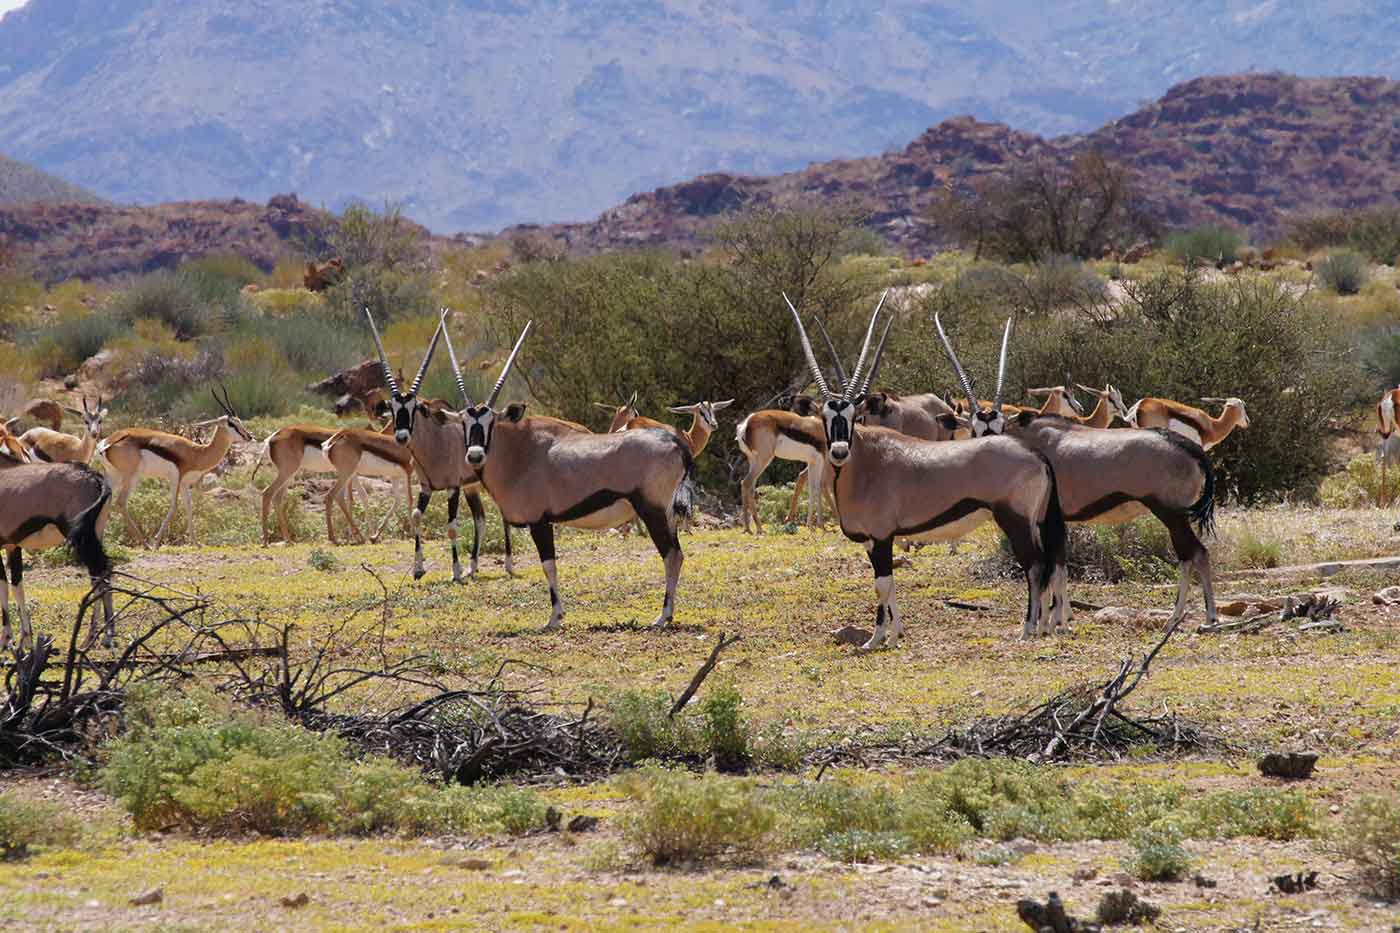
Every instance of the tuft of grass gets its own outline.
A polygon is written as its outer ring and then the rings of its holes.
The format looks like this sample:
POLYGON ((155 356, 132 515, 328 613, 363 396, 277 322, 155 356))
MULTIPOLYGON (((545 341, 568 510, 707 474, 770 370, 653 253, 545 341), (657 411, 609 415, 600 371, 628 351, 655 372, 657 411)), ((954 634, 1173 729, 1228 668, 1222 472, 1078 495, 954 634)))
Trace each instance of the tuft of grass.
POLYGON ((649 765, 620 779, 619 786, 634 802, 623 822, 625 839, 654 865, 695 864, 723 857, 742 862, 755 860, 768 853, 774 844, 777 814, 751 780, 727 779, 712 775, 699 776, 649 765))
POLYGON ((1247 569, 1264 569, 1277 567, 1282 564, 1283 546, 1282 541, 1264 536, 1252 528, 1246 527, 1237 535, 1234 545, 1236 563, 1241 567, 1247 569))
POLYGON ((687 757, 702 754, 703 742, 688 716, 672 717, 668 715, 672 700, 664 691, 635 689, 625 691, 611 698, 606 707, 606 716, 610 725, 619 734, 624 756, 629 761, 636 762, 650 759, 687 757))
POLYGON ((1189 854, 1182 845, 1183 837, 1181 830, 1169 823, 1159 821, 1134 833, 1130 840, 1135 854, 1125 860, 1125 867, 1134 877, 1144 881, 1179 881, 1189 872, 1191 865, 1189 854))
POLYGON ((46 802, 25 800, 13 794, 0 794, 0 861, 20 861, 30 856, 34 847, 61 847, 74 845, 81 835, 77 820, 58 806, 46 802))
POLYGON ((341 568, 339 560, 329 550, 319 547, 313 547, 308 557, 308 565, 315 570, 326 573, 338 572, 341 568))
POLYGON ((1354 295, 1359 293, 1369 279, 1369 266, 1367 258, 1359 252, 1343 249, 1330 252, 1314 266, 1314 270, 1321 285, 1342 295, 1354 295))
POLYGON ((1166 239, 1165 248, 1169 255, 1178 262, 1214 263, 1235 261, 1242 244, 1242 239, 1239 233, 1227 227, 1216 225, 1206 225, 1189 230, 1173 233, 1166 239))
POLYGON ((723 772, 744 771, 752 759, 750 744, 750 728, 742 714, 743 698, 731 679, 711 687, 702 701, 700 710, 703 723, 701 732, 707 751, 714 756, 716 769, 723 772))
POLYGON ((1364 795, 1350 806, 1338 827, 1336 838, 1339 850, 1362 868, 1359 880, 1366 890, 1375 895, 1389 899, 1400 899, 1400 795, 1364 795))

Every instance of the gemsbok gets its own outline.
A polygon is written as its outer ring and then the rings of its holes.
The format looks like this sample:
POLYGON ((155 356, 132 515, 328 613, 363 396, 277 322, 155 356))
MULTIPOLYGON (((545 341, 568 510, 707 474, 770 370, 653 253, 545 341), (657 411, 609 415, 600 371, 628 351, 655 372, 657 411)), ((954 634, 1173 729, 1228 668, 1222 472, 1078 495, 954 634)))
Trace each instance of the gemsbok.
MULTIPOLYGON (((1181 570, 1173 622, 1184 616, 1192 569, 1201 579, 1208 625, 1217 621, 1209 554, 1199 536, 1213 533, 1214 481, 1210 463, 1201 447, 1189 438, 1161 429, 1100 430, 1059 417, 1024 411, 1008 419, 996 410, 980 412, 971 425, 976 437, 1005 435, 1017 439, 1046 458, 1053 467, 1065 522, 1075 523, 1119 524, 1143 514, 1152 514, 1167 528, 1181 570)), ((1063 567, 1057 570, 1052 611, 1039 623, 1038 634, 1051 634, 1067 620, 1068 608, 1063 567)), ((970 401, 975 398, 972 385, 939 323, 945 351, 970 401)))
POLYGON ((1125 413, 1124 420, 1135 428, 1158 428, 1168 430, 1194 441, 1204 449, 1209 450, 1223 441, 1237 427, 1245 430, 1250 424, 1244 402, 1238 398, 1203 397, 1200 401, 1223 405, 1222 414, 1216 419, 1201 409, 1172 400, 1148 397, 1141 399, 1125 413))
POLYGON ((82 410, 65 406, 63 410, 81 420, 85 431, 81 438, 46 427, 33 427, 20 436, 19 440, 28 448, 36 461, 49 462, 68 462, 89 463, 102 436, 102 420, 108 414, 100 395, 95 406, 89 407, 88 399, 84 396, 81 400, 82 410))
POLYGON ((14 590, 20 624, 20 649, 32 649, 32 627, 22 584, 23 549, 48 548, 67 544, 101 593, 92 618, 92 639, 96 636, 99 606, 104 620, 105 644, 110 647, 113 640, 113 608, 109 585, 110 565, 101 540, 110 508, 112 487, 102 475, 84 465, 75 463, 20 463, 0 469, 0 544, 4 551, 8 573, 5 580, 0 580, 0 650, 7 648, 11 639, 10 590, 14 590))
POLYGON ((116 432, 98 444, 97 451, 109 467, 115 488, 116 502, 129 532, 140 541, 143 547, 159 547, 184 495, 186 509, 188 544, 195 544, 193 491, 205 475, 221 464, 233 443, 253 440, 232 406, 225 388, 223 399, 211 388, 211 393, 224 414, 213 419, 197 423, 195 427, 214 426, 212 436, 202 444, 178 435, 150 429, 127 429, 116 432), (141 478, 147 476, 160 479, 170 484, 172 491, 171 506, 151 543, 127 510, 128 499, 141 478))
MULTIPOLYGON (((479 482, 475 469, 465 462, 462 453, 465 435, 461 417, 443 404, 433 404, 418 398, 418 392, 436 349, 446 330, 447 310, 443 309, 439 322, 414 380, 405 392, 394 376, 370 310, 366 307, 365 314, 380 358, 389 392, 387 399, 394 441, 411 452, 420 489, 410 518, 416 547, 412 575, 416 581, 425 575, 421 532, 422 520, 434 491, 448 491, 447 526, 452 558, 452 581, 459 584, 476 573, 485 514, 475 483, 479 482), (459 557, 457 517, 460 497, 465 487, 475 529, 468 576, 464 575, 459 557)), ((361 462, 366 469, 381 469, 390 475, 394 469, 391 458, 377 457, 383 464, 364 463, 365 452, 373 457, 376 442, 362 438, 361 462)), ((512 573, 509 524, 504 529, 507 549, 506 570, 512 573)))
POLYGON ((469 397, 451 340, 447 335, 448 352, 464 405, 462 412, 466 461, 474 469, 509 525, 529 527, 550 590, 551 614, 544 631, 561 629, 564 610, 558 586, 553 524, 590 528, 612 528, 634 514, 642 520, 664 564, 666 581, 661 611, 652 625, 660 627, 673 621, 676 589, 683 560, 677 529, 678 519, 692 512, 695 464, 688 445, 671 432, 646 428, 601 434, 585 433, 558 419, 526 417, 524 405, 513 405, 498 413, 495 406, 531 326, 527 322, 488 397, 478 406, 469 397))
POLYGON ((1057 572, 1063 565, 1065 533, 1052 467, 1044 457, 1012 438, 982 438, 953 443, 916 439, 889 429, 855 423, 856 408, 883 353, 883 337, 868 374, 864 368, 878 313, 873 316, 851 377, 839 395, 828 389, 797 309, 789 303, 809 368, 824 398, 821 421, 826 458, 835 473, 834 487, 843 534, 865 545, 873 570, 877 600, 875 631, 862 648, 873 649, 898 640, 903 629, 896 604, 893 576, 893 544, 896 537, 955 541, 990 518, 1006 533, 1027 581, 1028 601, 1021 635, 1028 638, 1040 622, 1043 607, 1057 572))

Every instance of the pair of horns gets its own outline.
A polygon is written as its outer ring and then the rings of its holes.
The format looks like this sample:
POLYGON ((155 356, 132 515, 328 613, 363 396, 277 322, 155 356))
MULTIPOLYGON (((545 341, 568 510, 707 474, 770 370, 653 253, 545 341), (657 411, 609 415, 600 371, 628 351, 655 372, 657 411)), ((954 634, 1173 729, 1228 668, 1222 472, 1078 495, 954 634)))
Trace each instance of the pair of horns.
POLYGON ((1221 397, 1202 397, 1199 399, 1203 402, 1213 404, 1228 404, 1229 399, 1221 397))
MULTIPOLYGON (((969 403, 969 414, 974 414, 980 409, 972 383, 961 365, 943 328, 937 312, 934 313, 934 322, 943 345, 969 403)), ((1001 346, 993 405, 993 411, 1001 411, 1002 405, 1005 371, 1007 360, 1010 335, 1012 331, 1014 318, 1008 318, 1005 325, 1001 346)))
POLYGON ((399 383, 395 378, 389 363, 380 336, 369 308, 365 306, 365 312, 382 365, 385 382, 392 394, 401 397, 411 397, 415 396, 426 373, 440 338, 444 331, 444 324, 448 311, 444 308, 441 313, 440 322, 414 379, 406 395, 400 391, 399 383))
POLYGON ((88 417, 101 411, 103 404, 103 400, 101 395, 98 396, 96 406, 90 409, 88 399, 85 395, 81 397, 82 410, 76 409, 70 406, 63 406, 65 411, 75 416, 82 417, 88 417))
POLYGON ((622 405, 613 405, 609 403, 597 402, 591 403, 594 407, 614 413, 620 408, 636 411, 638 402, 639 391, 634 391, 630 398, 625 397, 621 391, 618 392, 622 405))
MULTIPOLYGON (((832 343, 820 321, 818 325, 836 362, 838 376, 843 384, 840 399, 849 401, 866 393, 881 362, 886 341, 893 322, 893 317, 886 324, 869 370, 864 370, 875 327, 889 291, 885 289, 871 318, 854 370, 848 378, 832 343)), ((784 292, 783 298, 791 312, 798 330, 804 354, 813 378, 827 400, 838 397, 830 389, 816 359, 808 336, 798 311, 784 292)))
MULTIPOLYGON (((706 402, 698 402, 693 404, 671 407, 667 409, 673 413, 689 413, 697 410, 706 402)), ((709 403, 712 411, 718 411, 726 408, 733 404, 734 399, 709 403)))
POLYGON ((1108 397, 1111 393, 1111 388, 1106 384, 1104 389, 1099 389, 1082 384, 1074 383, 1077 388, 1087 393, 1100 397, 1108 397))
POLYGON ((229 418, 238 418, 229 399, 226 387, 220 382, 218 389, 223 391, 223 396, 221 399, 217 390, 211 387, 211 394, 220 407, 229 418))
MULTIPOLYGON (((512 369, 519 352, 532 326, 533 321, 527 321, 503 366, 500 374, 484 404, 486 408, 493 410, 500 393, 512 369)), ((446 327, 446 319, 449 312, 444 308, 440 321, 438 332, 445 336, 452 370, 464 403, 464 410, 475 407, 466 388, 454 347, 446 327)))

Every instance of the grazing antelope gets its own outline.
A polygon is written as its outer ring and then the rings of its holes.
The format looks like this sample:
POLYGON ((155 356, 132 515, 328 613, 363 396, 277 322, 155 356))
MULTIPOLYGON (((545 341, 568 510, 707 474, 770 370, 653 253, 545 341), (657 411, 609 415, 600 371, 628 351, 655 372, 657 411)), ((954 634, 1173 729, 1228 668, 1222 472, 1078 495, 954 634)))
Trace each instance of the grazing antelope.
MULTIPOLYGON (((462 453, 465 437, 461 418, 444 404, 420 399, 417 394, 439 342, 446 331, 446 309, 441 313, 440 320, 414 380, 405 393, 392 372, 380 337, 370 311, 366 307, 365 312, 383 369, 394 441, 411 452, 420 489, 411 517, 415 546, 413 574, 415 580, 425 576, 420 525, 434 491, 449 491, 447 506, 447 527, 452 557, 452 580, 457 583, 466 582, 459 559, 457 516, 461 492, 466 486, 468 503, 473 515, 474 538, 470 561, 470 575, 476 575, 485 512, 477 490, 470 487, 478 481, 475 472, 464 461, 462 453)), ((512 572, 508 526, 506 527, 507 573, 512 572)), ((392 471, 389 459, 381 457, 383 470, 392 471)))
POLYGON ((949 540, 960 538, 991 517, 1009 538, 1027 580, 1028 602, 1022 637, 1028 637, 1040 620, 1043 602, 1063 562, 1065 535, 1053 470, 1046 459, 1015 439, 990 437, 951 443, 921 440, 889 429, 857 424, 855 412, 884 351, 883 335, 869 373, 862 375, 879 310, 873 316, 851 377, 839 396, 827 387, 796 308, 789 303, 808 365, 825 399, 821 420, 826 458, 835 472, 834 486, 843 534, 865 546, 874 572, 877 603, 875 632, 862 648, 872 649, 899 638, 903 628, 896 605, 893 577, 893 541, 897 537, 949 540))
MULTIPOLYGON (((262 547, 270 546, 269 513, 275 512, 282 539, 290 544, 291 536, 286 517, 281 508, 287 488, 298 472, 329 473, 338 472, 337 466, 327 456, 324 447, 339 430, 305 424, 282 427, 266 440, 249 483, 253 483, 264 459, 270 459, 277 470, 277 475, 261 495, 261 515, 262 547)), ((350 507, 353 503, 353 481, 345 486, 346 498, 327 497, 326 504, 328 514, 333 502, 338 502, 347 520, 355 527, 350 507)), ((387 477, 392 480, 401 478, 401 472, 387 477)), ((332 533, 328 538, 334 545, 335 539, 332 533)), ((411 487, 408 492, 411 511, 411 487)), ((353 470, 349 476, 352 481, 355 475, 353 470)))
POLYGON ((108 413, 99 396, 95 407, 90 408, 86 396, 81 399, 82 411, 65 406, 64 410, 80 419, 84 427, 84 432, 81 438, 44 427, 33 427, 18 438, 31 452, 36 460, 47 462, 77 462, 86 464, 90 461, 102 436, 101 423, 108 413))
POLYGON ((601 434, 585 433, 555 419, 524 416, 524 406, 513 405, 499 414, 494 407, 531 326, 527 322, 486 401, 476 406, 469 397, 449 335, 447 341, 452 367, 465 406, 462 412, 466 458, 510 525, 529 527, 549 586, 552 610, 545 632, 560 629, 564 611, 558 588, 553 524, 560 523, 589 528, 612 527, 635 513, 646 527, 665 567, 666 583, 661 611, 653 624, 662 627, 673 620, 676 587, 684 557, 677 534, 677 519, 690 513, 693 499, 695 462, 688 445, 672 433, 651 428, 601 434))
POLYGON ((1377 432, 1381 439, 1377 453, 1377 459, 1380 463, 1382 472, 1378 505, 1385 506, 1387 498, 1387 468, 1389 460, 1397 456, 1392 440, 1397 424, 1397 406, 1400 406, 1400 387, 1386 391, 1377 406, 1377 412, 1379 424, 1377 432))
POLYGON ((216 418, 197 423, 195 427, 214 426, 210 440, 201 444, 178 435, 149 429, 126 429, 117 432, 98 444, 97 451, 114 474, 117 504, 128 530, 146 547, 159 548, 168 527, 178 508, 182 494, 185 500, 188 544, 194 545, 193 491, 203 477, 222 462, 232 444, 253 439, 233 409, 225 387, 223 399, 211 388, 211 394, 225 414, 216 418), (147 476, 157 478, 170 484, 172 491, 171 505, 155 536, 154 543, 150 543, 127 509, 127 500, 141 478, 147 476))
MULTIPOLYGON (((414 507, 412 486, 415 464, 412 452, 382 431, 354 428, 334 432, 321 443, 319 452, 322 458, 338 476, 325 501, 325 513, 328 539, 331 544, 339 544, 333 529, 332 502, 340 502, 343 514, 356 540, 363 544, 365 537, 345 503, 357 477, 366 476, 388 479, 392 483, 401 480, 405 483, 406 514, 411 515, 414 507)), ((377 531, 370 540, 378 539, 377 531)))
POLYGON ((1237 398, 1202 397, 1201 401, 1213 404, 1223 404, 1223 411, 1216 419, 1200 409, 1172 400, 1151 397, 1141 399, 1125 413, 1124 420, 1136 428, 1162 428, 1188 438, 1208 450, 1220 443, 1237 427, 1244 429, 1250 426, 1244 402, 1237 398))
MULTIPOLYGON (((107 587, 111 568, 101 540, 110 508, 112 487, 100 473, 78 463, 29 463, 0 468, 0 540, 8 567, 8 578, 0 581, 0 651, 7 647, 11 639, 10 590, 14 589, 20 623, 20 649, 32 649, 32 629, 22 584, 22 550, 53 547, 67 543, 92 580, 103 592, 99 602, 104 618, 105 644, 110 647, 113 639, 112 595, 107 587)), ((96 637, 98 612, 94 609, 91 638, 96 637)))
MULTIPOLYGON (((1190 439, 1162 429, 1100 430, 1059 417, 1024 411, 1014 417, 980 417, 971 423, 975 437, 1009 435, 1045 457, 1053 468, 1065 522, 1119 524, 1150 512, 1167 528, 1179 562, 1180 578, 1173 622, 1184 616, 1192 568, 1201 579, 1208 624, 1217 620, 1209 555, 1199 536, 1213 533, 1214 487, 1213 472, 1202 448, 1190 439)), ((1068 609, 1063 566, 1056 570, 1052 611, 1038 626, 1039 634, 1050 634, 1064 622, 1068 609)), ((974 397, 971 385, 939 323, 938 327, 946 352, 970 400, 974 397)))

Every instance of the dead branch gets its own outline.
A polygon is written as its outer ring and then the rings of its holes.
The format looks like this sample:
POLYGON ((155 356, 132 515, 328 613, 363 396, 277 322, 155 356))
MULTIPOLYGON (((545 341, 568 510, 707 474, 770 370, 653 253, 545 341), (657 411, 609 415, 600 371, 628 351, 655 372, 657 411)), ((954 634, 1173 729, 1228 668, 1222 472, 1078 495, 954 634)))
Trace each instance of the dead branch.
POLYGON ((742 634, 737 634, 729 637, 722 633, 718 641, 707 659, 696 672, 689 684, 672 705, 668 715, 672 718, 685 707, 717 663, 720 654, 725 648, 742 639, 742 634))

